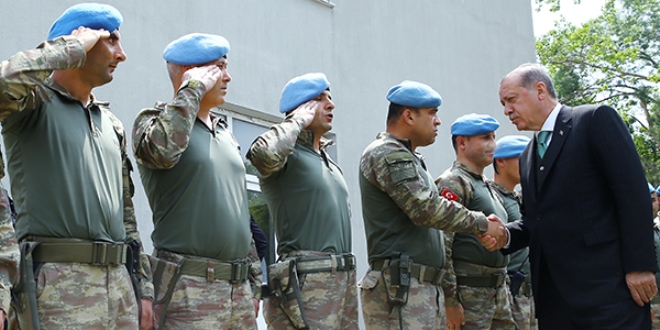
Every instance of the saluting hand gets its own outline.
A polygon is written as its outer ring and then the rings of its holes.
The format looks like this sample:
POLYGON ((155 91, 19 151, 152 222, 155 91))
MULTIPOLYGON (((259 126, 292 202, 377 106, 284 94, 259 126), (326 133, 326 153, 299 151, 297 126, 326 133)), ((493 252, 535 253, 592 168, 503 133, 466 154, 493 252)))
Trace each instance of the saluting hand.
POLYGON ((207 66, 194 67, 189 69, 185 71, 182 77, 183 81, 190 79, 196 80, 202 83, 206 87, 206 91, 210 90, 214 87, 216 83, 222 76, 222 72, 217 65, 205 65, 207 66))
POLYGON ((304 103, 294 110, 294 115, 299 118, 303 118, 303 128, 307 128, 312 122, 316 114, 318 106, 318 102, 314 100, 307 101, 309 102, 304 103))
POLYGON ((110 32, 102 29, 96 30, 81 26, 80 27, 72 31, 70 35, 76 38, 80 41, 87 52, 89 52, 100 39, 106 38, 110 38, 110 32))

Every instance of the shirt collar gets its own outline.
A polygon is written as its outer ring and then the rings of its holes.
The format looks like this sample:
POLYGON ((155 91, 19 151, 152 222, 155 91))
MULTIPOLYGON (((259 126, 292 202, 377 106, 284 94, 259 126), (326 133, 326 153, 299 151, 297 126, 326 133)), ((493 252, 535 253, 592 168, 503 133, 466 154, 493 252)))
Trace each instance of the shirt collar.
POLYGON ((548 131, 552 132, 554 129, 557 118, 559 113, 562 106, 562 104, 558 102, 549 115, 546 119, 542 126, 540 131, 548 131))

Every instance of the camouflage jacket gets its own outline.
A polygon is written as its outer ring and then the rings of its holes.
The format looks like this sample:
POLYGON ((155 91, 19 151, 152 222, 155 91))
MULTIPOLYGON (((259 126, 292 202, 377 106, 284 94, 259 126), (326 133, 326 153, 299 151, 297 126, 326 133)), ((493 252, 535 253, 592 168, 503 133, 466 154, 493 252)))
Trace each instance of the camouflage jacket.
MULTIPOLYGON (((185 81, 178 90, 175 99, 169 103, 157 102, 156 107, 151 109, 143 109, 137 116, 134 122, 132 135, 134 154, 138 163, 146 168, 161 170, 173 168, 179 161, 188 147, 192 131, 195 124, 200 102, 206 91, 205 86, 197 80, 191 79, 185 81)), ((252 238, 251 249, 248 256, 252 262, 250 281, 254 297, 259 299, 261 295, 261 262, 256 251, 256 246, 252 238)), ((213 128, 221 121, 221 117, 213 117, 213 128)))
MULTIPOLYGON (((266 132, 257 137, 251 146, 247 154, 247 157, 259 172, 262 178, 268 177, 272 174, 279 171, 285 166, 288 156, 294 152, 296 143, 300 143, 311 146, 313 142, 313 134, 309 131, 304 130, 304 123, 302 119, 298 117, 296 112, 293 112, 282 122, 273 126, 266 132)), ((333 141, 321 138, 321 150, 331 145, 333 141)))
POLYGON ((421 154, 412 151, 410 141, 398 139, 389 133, 384 132, 377 134, 377 140, 368 146, 363 153, 360 165, 360 172, 370 183, 386 193, 406 214, 416 225, 448 231, 457 232, 481 233, 486 231, 488 226, 487 219, 483 213, 470 211, 460 204, 441 197, 432 183, 432 178, 429 184, 425 178, 429 176, 421 154))
MULTIPOLYGON (((34 108, 41 102, 50 98, 56 92, 45 85, 54 83, 48 78, 54 70, 61 70, 77 68, 82 66, 86 59, 86 53, 84 48, 78 40, 72 37, 65 36, 41 44, 35 49, 20 52, 0 64, 0 122, 12 113, 34 108)), ((126 242, 135 241, 141 242, 132 201, 134 189, 130 173, 133 167, 126 153, 126 143, 123 127, 120 121, 108 111, 120 143, 122 162, 124 219, 125 237, 126 242)), ((11 258, 2 264, 15 268, 14 260, 18 252, 14 233, 9 234, 11 224, 7 224, 3 215, 0 225, 0 244, 2 248, 0 260, 5 261, 5 251, 9 251, 11 258)), ((141 251, 138 273, 140 277, 139 290, 143 298, 153 299, 153 285, 151 281, 151 269, 146 255, 141 251)), ((8 305, 4 292, 10 287, 6 282, 7 276, 2 276, 2 292, 0 296, 3 308, 8 305)), ((14 273, 16 269, 11 269, 10 274, 14 273)), ((5 214, 4 208, 0 213, 5 214)))
MULTIPOLYGON (((506 218, 502 218, 506 215, 502 201, 499 195, 493 193, 491 188, 486 183, 486 179, 483 175, 476 173, 465 165, 458 161, 455 161, 450 169, 447 170, 435 181, 442 196, 450 200, 454 200, 471 209, 481 211, 488 214, 492 213, 496 213, 502 220, 506 222, 506 218), (475 183, 481 184, 476 192, 475 183), (487 208, 497 206, 497 209, 487 209, 487 208), (479 191, 483 194, 479 196, 479 191)), ((456 274, 454 268, 454 259, 462 259, 467 257, 467 260, 471 260, 475 257, 471 253, 478 255, 491 254, 495 254, 501 257, 500 251, 490 252, 486 251, 480 244, 475 242, 466 248, 465 244, 459 251, 467 254, 456 257, 459 252, 454 250, 459 248, 454 245, 456 236, 453 232, 444 232, 445 256, 446 260, 445 269, 445 275, 441 284, 445 295, 445 304, 448 306, 456 306, 459 302, 457 291, 456 274)), ((467 237, 467 240, 477 241, 475 237, 467 237)), ((464 235, 459 238, 465 240, 464 235)))

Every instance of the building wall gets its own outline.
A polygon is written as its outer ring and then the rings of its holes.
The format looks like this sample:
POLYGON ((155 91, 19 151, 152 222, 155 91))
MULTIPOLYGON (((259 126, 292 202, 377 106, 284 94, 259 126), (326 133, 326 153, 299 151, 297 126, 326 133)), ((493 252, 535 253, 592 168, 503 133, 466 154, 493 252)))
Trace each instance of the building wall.
MULTIPOLYGON (((204 32, 224 35, 230 42, 229 71, 233 78, 227 99, 232 105, 262 113, 262 118, 279 119, 278 102, 281 89, 291 77, 318 70, 327 74, 336 106, 333 131, 336 135, 338 160, 350 189, 353 219, 353 246, 359 262, 358 277, 366 271, 366 245, 361 214, 357 169, 361 152, 384 127, 388 103, 384 97, 387 89, 405 79, 422 81, 437 89, 444 99, 439 114, 442 121, 436 143, 422 149, 434 178, 450 166, 454 157, 449 130, 451 122, 460 115, 472 112, 491 114, 501 122, 499 136, 517 132, 503 114, 497 93, 500 78, 519 64, 535 60, 530 0, 456 1, 420 0, 414 1, 373 0, 369 1, 334 0, 335 7, 331 8, 315 0, 290 0, 268 1, 259 0, 133 1, 109 0, 124 15, 124 23, 121 27, 122 43, 129 59, 116 70, 114 82, 95 90, 97 98, 111 101, 112 108, 130 133, 134 117, 141 108, 152 106, 156 100, 170 100, 173 94, 161 55, 165 45, 173 39, 190 32, 204 32)), ((53 21, 75 1, 0 0, 2 41, 0 45, 0 59, 5 59, 18 51, 34 47, 44 40, 53 21)), ((136 186, 136 210, 145 246, 150 251, 151 214, 138 174, 133 173, 136 186)))

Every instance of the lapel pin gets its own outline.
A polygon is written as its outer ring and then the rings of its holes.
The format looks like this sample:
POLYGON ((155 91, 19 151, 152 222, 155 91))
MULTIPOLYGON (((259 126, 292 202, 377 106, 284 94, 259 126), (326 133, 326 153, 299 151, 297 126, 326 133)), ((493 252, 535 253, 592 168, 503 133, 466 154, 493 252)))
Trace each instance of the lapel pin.
POLYGON ((559 134, 562 136, 563 136, 563 130, 560 130, 559 134))

